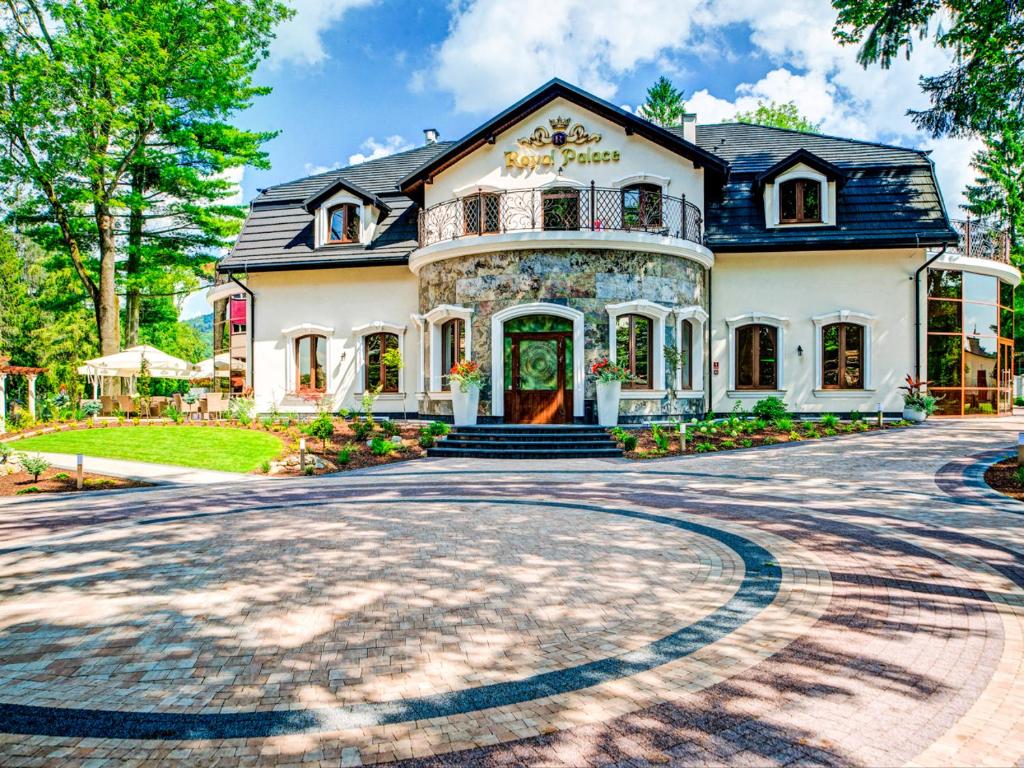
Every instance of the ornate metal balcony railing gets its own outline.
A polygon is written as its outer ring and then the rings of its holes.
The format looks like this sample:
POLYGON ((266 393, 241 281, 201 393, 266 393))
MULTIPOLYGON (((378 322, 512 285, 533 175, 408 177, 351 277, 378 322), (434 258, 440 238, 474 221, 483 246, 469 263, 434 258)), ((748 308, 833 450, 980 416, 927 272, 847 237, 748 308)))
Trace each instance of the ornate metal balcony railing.
POLYGON ((959 234, 958 252, 965 256, 992 260, 1007 264, 1011 264, 1010 255, 1010 238, 1006 231, 998 230, 979 220, 966 219, 968 220, 955 220, 951 222, 959 234))
POLYGON ((644 232, 703 244, 702 214, 698 207, 682 198, 668 196, 652 189, 599 188, 592 185, 588 187, 553 187, 478 193, 440 203, 420 211, 418 225, 420 247, 461 238, 521 231, 609 231, 644 232))

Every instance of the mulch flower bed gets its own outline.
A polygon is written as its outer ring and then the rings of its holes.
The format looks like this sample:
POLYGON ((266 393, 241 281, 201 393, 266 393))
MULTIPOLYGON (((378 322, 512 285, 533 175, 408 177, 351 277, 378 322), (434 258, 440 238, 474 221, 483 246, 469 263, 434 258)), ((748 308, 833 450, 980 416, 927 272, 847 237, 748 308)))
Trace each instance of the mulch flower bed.
MULTIPOLYGON (((40 474, 38 481, 34 481, 31 475, 24 472, 0 475, 0 497, 9 496, 23 496, 54 493, 71 493, 80 492, 77 488, 74 471, 49 469, 40 474)), ((84 476, 84 486, 81 492, 129 488, 146 487, 147 483, 125 479, 87 473, 84 476)))
POLYGON ((1024 502, 1024 485, 1019 478, 1017 460, 1014 456, 989 467, 986 471, 984 477, 986 483, 995 490, 1009 497, 1024 502))
POLYGON ((782 427, 760 419, 743 419, 736 417, 720 421, 687 423, 686 451, 681 450, 678 426, 665 426, 660 430, 667 443, 659 446, 651 429, 627 430, 611 430, 619 445, 624 447, 624 437, 631 434, 637 438, 636 449, 625 451, 625 457, 633 459, 650 459, 676 455, 708 453, 795 442, 803 442, 822 438, 889 430, 910 426, 908 422, 885 422, 880 428, 875 421, 803 421, 788 419, 782 421, 782 427))

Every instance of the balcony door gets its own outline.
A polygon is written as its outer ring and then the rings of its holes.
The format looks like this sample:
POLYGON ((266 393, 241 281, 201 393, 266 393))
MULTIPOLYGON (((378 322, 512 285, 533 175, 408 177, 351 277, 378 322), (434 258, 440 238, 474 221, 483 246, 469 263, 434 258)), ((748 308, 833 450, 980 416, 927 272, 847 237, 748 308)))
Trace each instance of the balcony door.
POLYGON ((578 189, 570 187, 555 187, 542 191, 542 228, 546 230, 580 230, 580 194, 578 189))

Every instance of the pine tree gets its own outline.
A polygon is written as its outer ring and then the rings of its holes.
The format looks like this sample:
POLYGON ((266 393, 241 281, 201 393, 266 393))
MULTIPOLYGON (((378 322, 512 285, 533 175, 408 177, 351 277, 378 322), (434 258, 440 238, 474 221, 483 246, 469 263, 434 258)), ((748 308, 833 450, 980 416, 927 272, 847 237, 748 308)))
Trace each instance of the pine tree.
POLYGON ((672 126, 681 124, 683 116, 686 112, 686 106, 683 96, 683 92, 676 89, 666 77, 661 76, 656 83, 647 90, 646 101, 640 107, 638 111, 640 115, 646 119, 663 126, 672 126))

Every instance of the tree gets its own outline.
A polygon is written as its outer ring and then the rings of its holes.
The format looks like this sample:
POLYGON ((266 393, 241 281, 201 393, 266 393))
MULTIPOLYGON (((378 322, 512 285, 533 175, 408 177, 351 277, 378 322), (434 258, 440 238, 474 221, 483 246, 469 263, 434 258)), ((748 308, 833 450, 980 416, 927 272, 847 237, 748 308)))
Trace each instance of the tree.
MULTIPOLYGON (((275 24, 290 13, 278 0, 5 0, 8 11, 0 20, 0 180, 5 180, 8 200, 26 220, 39 224, 35 237, 53 239, 54 230, 92 303, 102 354, 117 352, 121 341, 117 284, 118 258, 126 231, 120 222, 129 210, 144 216, 147 173, 156 167, 158 179, 187 178, 188 156, 201 136, 211 137, 206 158, 216 157, 218 144, 234 130, 221 121, 267 91, 252 85, 251 74, 266 52, 275 24), (164 148, 167 153, 154 157, 150 150, 164 148)), ((210 175, 199 152, 195 168, 199 176, 210 175)), ((202 211, 192 211, 196 221, 202 221, 202 211)))
POLYGON ((876 62, 886 69, 899 54, 910 56, 915 38, 923 39, 933 34, 937 45, 952 52, 953 64, 946 72, 922 78, 921 85, 932 101, 929 109, 911 112, 917 125, 935 135, 989 134, 998 132, 1005 124, 1022 122, 1024 109, 1024 17, 1019 3, 1005 0, 832 0, 839 17, 833 31, 840 43, 862 45, 857 58, 865 66, 876 62))
POLYGON ((1024 264, 1024 167, 1024 130, 1016 126, 1006 126, 998 133, 986 138, 983 148, 974 155, 972 165, 978 174, 975 183, 967 186, 968 210, 995 231, 1006 233, 1010 240, 1011 253, 1016 264, 1024 264))
POLYGON ((759 100, 756 109, 750 111, 737 113, 733 119, 737 122, 814 133, 820 132, 820 123, 815 123, 800 114, 794 102, 779 103, 774 100, 767 104, 759 100))
POLYGON ((647 90, 646 100, 640 107, 638 111, 642 117, 663 126, 672 126, 680 124, 686 111, 686 106, 683 96, 683 92, 676 89, 666 77, 661 76, 656 83, 647 90))

